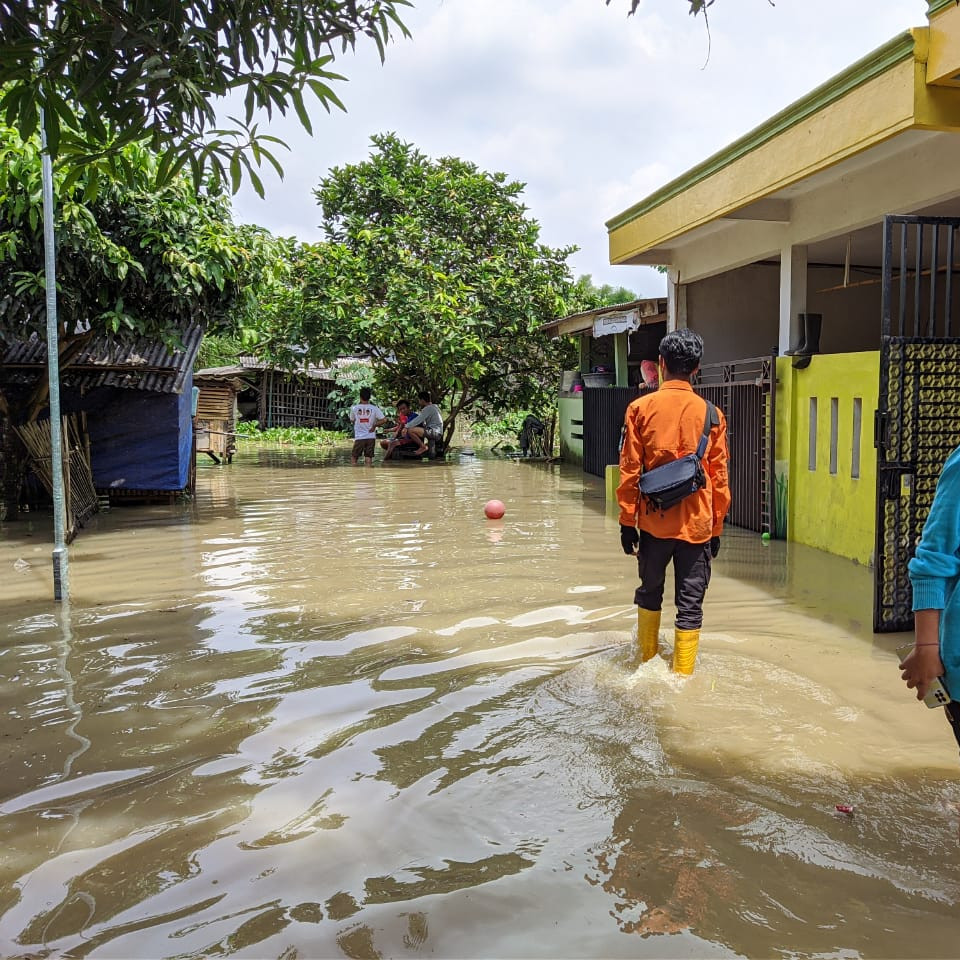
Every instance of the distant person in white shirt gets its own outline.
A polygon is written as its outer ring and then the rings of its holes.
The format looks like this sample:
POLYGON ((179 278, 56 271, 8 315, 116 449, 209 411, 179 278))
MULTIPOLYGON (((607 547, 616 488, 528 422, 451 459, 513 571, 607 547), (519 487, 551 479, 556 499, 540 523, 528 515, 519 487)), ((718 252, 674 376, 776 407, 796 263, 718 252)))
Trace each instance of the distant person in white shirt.
POLYGON ((385 416, 379 407, 371 402, 371 392, 370 388, 365 387, 360 390, 360 402, 350 407, 349 418, 354 426, 354 440, 351 459, 352 464, 356 465, 361 457, 366 459, 367 465, 372 465, 375 451, 376 428, 386 420, 385 416))
POLYGON ((428 451, 426 440, 438 441, 442 439, 443 431, 443 422, 441 413, 437 405, 432 402, 430 394, 424 390, 418 394, 422 404, 419 414, 408 421, 404 433, 407 438, 415 440, 419 443, 419 448, 413 451, 414 455, 421 455, 428 451))

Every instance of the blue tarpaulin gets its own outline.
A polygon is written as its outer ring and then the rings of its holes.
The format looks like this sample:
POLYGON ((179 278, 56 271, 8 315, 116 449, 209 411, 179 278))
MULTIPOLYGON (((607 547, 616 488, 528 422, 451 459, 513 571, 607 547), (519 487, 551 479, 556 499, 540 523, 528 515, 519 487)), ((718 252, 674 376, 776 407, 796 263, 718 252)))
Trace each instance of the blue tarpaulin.
POLYGON ((81 401, 70 404, 73 409, 87 410, 94 486, 99 490, 122 489, 145 491, 181 491, 188 485, 192 447, 191 392, 192 380, 189 376, 181 394, 148 393, 114 388, 104 388, 89 392, 81 401))

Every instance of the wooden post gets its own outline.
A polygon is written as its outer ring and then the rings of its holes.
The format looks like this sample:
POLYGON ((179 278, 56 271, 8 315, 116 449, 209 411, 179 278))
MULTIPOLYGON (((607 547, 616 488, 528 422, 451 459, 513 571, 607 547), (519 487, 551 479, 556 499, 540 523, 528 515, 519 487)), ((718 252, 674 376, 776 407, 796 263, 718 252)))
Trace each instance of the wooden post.
POLYGON ((68 543, 76 532, 76 525, 72 510, 72 503, 69 426, 68 419, 65 415, 62 419, 61 436, 63 458, 64 498, 66 521, 66 536, 68 543))

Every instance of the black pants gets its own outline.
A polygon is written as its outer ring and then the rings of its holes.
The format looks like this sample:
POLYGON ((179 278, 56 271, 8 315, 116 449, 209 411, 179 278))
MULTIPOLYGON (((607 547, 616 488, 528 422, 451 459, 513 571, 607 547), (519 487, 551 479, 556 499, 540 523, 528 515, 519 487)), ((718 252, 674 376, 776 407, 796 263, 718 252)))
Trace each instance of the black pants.
POLYGON ((679 539, 659 539, 644 531, 640 531, 640 549, 638 557, 638 572, 641 582, 635 593, 635 604, 647 610, 661 611, 667 568, 672 559, 675 579, 676 628, 683 630, 699 630, 703 619, 702 604, 711 577, 711 558, 709 541, 702 544, 693 544, 679 539))

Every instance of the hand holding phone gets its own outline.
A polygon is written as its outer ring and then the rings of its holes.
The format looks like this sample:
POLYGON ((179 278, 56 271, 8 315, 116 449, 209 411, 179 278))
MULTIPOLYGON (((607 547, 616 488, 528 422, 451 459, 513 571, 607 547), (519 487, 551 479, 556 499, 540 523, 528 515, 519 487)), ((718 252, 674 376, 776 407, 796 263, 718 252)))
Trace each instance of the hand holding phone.
MULTIPOLYGON (((923 702, 930 708, 942 707, 951 702, 951 697, 941 677, 930 680, 923 702)), ((896 651, 898 656, 898 660, 901 665, 914 649, 914 643, 908 643, 898 647, 896 651)))

